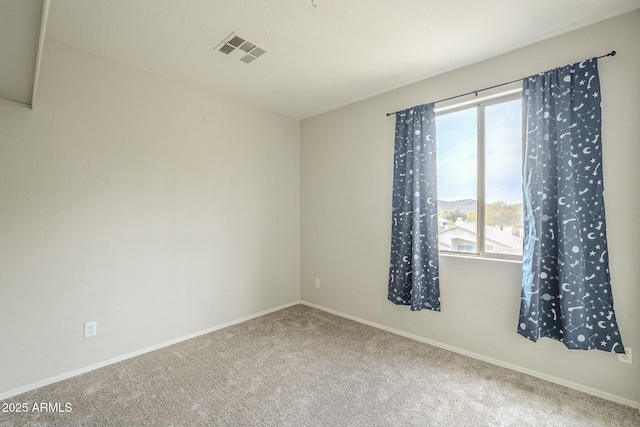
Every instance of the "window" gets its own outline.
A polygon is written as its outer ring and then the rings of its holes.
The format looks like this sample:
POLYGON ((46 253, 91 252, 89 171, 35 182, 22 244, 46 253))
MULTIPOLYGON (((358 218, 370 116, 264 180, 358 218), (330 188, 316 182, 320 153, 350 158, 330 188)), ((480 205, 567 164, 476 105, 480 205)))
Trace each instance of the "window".
POLYGON ((472 254, 489 257, 520 258, 522 254, 523 236, 522 199, 522 100, 517 94, 437 113, 436 119, 437 141, 439 235, 439 251, 472 254))

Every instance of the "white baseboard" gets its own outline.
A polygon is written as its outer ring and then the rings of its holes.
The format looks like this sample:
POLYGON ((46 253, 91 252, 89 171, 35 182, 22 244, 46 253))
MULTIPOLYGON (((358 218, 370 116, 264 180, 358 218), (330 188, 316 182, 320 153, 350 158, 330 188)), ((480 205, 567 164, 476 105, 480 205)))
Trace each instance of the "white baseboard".
POLYGON ((0 400, 4 400, 23 393, 45 386, 67 379, 128 359, 153 351, 187 340, 203 335, 240 323, 292 306, 302 303, 299 300, 291 303, 286 304, 253 314, 203 330, 180 337, 113 358, 52 377, 5 392, 0 393, 0 400))
POLYGON ((314 308, 386 331, 456 353, 460 354, 495 365, 519 372, 576 390, 598 397, 621 404, 635 408, 640 411, 640 407, 639 403, 611 393, 606 392, 539 372, 493 358, 428 339, 380 324, 366 320, 318 305, 305 301, 300 301, 301 304, 314 308))
POLYGON ((476 353, 448 345, 376 323, 305 301, 296 301, 250 315, 206 329, 110 359, 17 388, 0 394, 0 401, 23 393, 92 371, 97 369, 159 349, 221 329, 299 304, 305 305, 345 318, 392 333, 479 360, 519 372, 611 401, 635 408, 640 411, 639 403, 616 395, 529 369, 476 353))

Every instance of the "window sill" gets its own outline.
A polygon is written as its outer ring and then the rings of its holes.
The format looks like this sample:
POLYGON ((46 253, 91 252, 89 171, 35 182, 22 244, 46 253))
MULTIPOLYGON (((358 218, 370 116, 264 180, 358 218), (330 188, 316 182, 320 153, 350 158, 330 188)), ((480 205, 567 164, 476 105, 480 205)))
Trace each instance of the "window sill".
POLYGON ((522 264, 522 259, 503 258, 495 257, 490 257, 477 255, 467 254, 460 254, 448 252, 440 252, 439 255, 441 257, 459 259, 465 259, 485 261, 496 262, 500 262, 516 264, 522 264))

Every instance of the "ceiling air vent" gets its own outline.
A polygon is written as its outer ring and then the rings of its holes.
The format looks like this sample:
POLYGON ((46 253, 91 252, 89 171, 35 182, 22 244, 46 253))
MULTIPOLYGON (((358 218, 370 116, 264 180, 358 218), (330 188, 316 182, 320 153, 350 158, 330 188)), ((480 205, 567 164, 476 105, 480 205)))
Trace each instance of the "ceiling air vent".
POLYGON ((233 33, 218 45, 215 49, 223 54, 248 64, 267 52, 255 43, 249 41, 245 38, 233 33))

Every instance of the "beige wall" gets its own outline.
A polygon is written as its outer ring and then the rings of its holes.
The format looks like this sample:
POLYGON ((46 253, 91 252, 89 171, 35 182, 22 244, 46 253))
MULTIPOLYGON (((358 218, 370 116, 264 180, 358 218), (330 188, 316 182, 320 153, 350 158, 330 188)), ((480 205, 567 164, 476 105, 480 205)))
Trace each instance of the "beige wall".
POLYGON ((47 40, 35 111, 0 103, 0 326, 0 394, 24 386, 272 308, 299 300, 299 122, 208 92, 47 40), (98 320, 98 337, 83 340, 83 322, 98 320))
POLYGON ((632 403, 640 401, 640 371, 637 360, 634 365, 619 363, 615 355, 597 351, 569 351, 560 343, 547 339, 534 344, 516 334, 520 293, 520 263, 441 256, 441 286, 442 312, 410 312, 407 307, 396 306, 386 300, 390 237, 390 222, 394 117, 385 118, 386 113, 485 87, 616 50, 618 55, 599 62, 603 92, 603 134, 606 195, 613 290, 620 329, 626 346, 640 349, 640 322, 638 316, 640 297, 640 230, 638 226, 640 170, 640 119, 640 10, 620 17, 433 78, 303 121, 301 129, 301 205, 302 213, 301 294, 303 300, 337 311, 505 363, 619 397, 632 403), (319 290, 314 287, 315 276, 322 280, 319 290))

